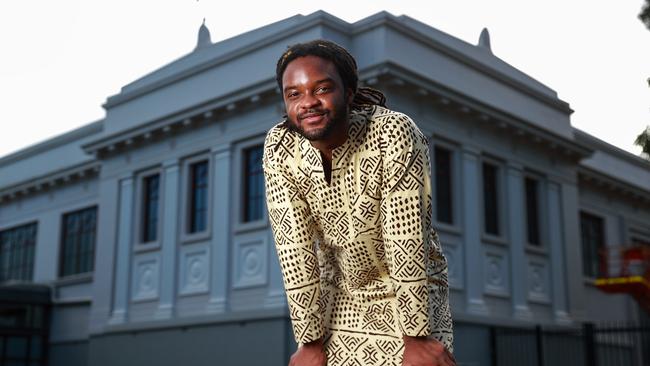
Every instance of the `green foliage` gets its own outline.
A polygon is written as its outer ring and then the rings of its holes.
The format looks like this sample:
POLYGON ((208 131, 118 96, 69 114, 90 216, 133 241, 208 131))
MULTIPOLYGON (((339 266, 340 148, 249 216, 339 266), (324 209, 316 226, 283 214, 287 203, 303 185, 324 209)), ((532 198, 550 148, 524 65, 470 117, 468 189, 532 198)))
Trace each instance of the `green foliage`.
POLYGON ((650 126, 647 126, 643 132, 637 136, 637 137, 634 143, 637 145, 642 147, 643 154, 646 158, 650 159, 650 126))
POLYGON ((642 7, 641 11, 638 16, 638 17, 649 30, 650 30, 650 0, 645 0, 645 3, 642 7))

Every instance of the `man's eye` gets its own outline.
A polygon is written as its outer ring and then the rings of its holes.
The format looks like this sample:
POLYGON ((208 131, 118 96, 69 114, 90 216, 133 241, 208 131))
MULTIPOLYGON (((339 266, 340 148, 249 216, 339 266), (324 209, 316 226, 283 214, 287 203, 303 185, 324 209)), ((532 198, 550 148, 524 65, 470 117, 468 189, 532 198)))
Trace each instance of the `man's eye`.
POLYGON ((329 91, 331 89, 328 87, 321 87, 317 89, 317 92, 320 93, 325 93, 329 91))
POLYGON ((289 92, 287 95, 288 98, 291 98, 296 96, 299 94, 296 92, 289 92))

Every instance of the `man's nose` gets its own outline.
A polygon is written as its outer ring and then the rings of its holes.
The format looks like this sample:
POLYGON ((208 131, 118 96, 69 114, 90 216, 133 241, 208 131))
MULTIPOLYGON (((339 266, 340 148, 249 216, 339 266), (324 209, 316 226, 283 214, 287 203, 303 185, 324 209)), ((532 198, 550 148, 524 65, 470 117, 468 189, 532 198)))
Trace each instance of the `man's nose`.
POLYGON ((306 93, 303 98, 302 100, 301 107, 304 109, 310 109, 320 104, 320 100, 313 95, 312 93, 306 93))

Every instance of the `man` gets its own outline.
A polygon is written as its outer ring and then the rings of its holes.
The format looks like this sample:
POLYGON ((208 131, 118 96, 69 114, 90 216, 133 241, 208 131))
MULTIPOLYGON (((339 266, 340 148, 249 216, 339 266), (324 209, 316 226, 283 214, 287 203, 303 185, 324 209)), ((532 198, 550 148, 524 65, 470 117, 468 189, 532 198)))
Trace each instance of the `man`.
POLYGON ((335 365, 453 365, 451 319, 448 301, 447 267, 436 234, 431 225, 431 190, 427 140, 409 117, 385 108, 384 94, 369 88, 359 88, 356 61, 344 48, 324 39, 291 46, 277 62, 276 76, 286 107, 286 119, 269 131, 265 142, 263 163, 266 182, 267 205, 283 276, 294 334, 299 347, 291 359, 290 366, 335 365))

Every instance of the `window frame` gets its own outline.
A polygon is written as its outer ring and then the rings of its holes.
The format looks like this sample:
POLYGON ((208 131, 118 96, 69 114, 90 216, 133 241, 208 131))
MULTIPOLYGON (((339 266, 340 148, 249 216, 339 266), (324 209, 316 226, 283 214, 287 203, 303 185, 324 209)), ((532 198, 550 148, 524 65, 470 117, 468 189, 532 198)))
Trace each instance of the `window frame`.
POLYGON ((266 205, 266 199, 262 199, 262 217, 257 220, 246 222, 244 220, 245 188, 244 190, 245 176, 245 163, 244 154, 246 150, 258 146, 264 149, 264 142, 265 134, 260 136, 248 139, 235 145, 233 160, 233 175, 232 179, 233 186, 232 193, 235 198, 232 212, 235 219, 234 221, 235 233, 243 232, 252 230, 256 230, 268 227, 268 213, 266 205))
POLYGON ((212 232, 213 204, 212 205, 214 187, 214 174, 212 154, 208 152, 203 152, 187 158, 182 161, 181 188, 181 194, 180 205, 181 209, 180 236, 182 244, 210 239, 212 232), (206 217, 206 226, 204 230, 195 232, 190 232, 191 220, 192 192, 192 166, 203 161, 207 163, 207 185, 206 204, 207 208, 206 217))
POLYGON ((581 208, 579 210, 580 240, 581 242, 580 245, 581 250, 582 276, 586 279, 590 280, 594 280, 598 275, 599 270, 598 268, 600 264, 598 256, 599 255, 599 251, 607 247, 607 218, 592 211, 581 208), (600 232, 602 241, 602 246, 599 248, 597 247, 595 252, 596 256, 597 266, 596 273, 592 274, 590 273, 586 273, 585 258, 585 244, 583 240, 583 215, 590 216, 599 219, 601 224, 601 228, 600 232))
POLYGON ((460 200, 461 189, 458 188, 458 183, 461 182, 461 169, 459 147, 453 143, 437 139, 430 139, 430 159, 432 199, 432 220, 437 231, 446 231, 452 233, 461 234, 460 218, 461 213, 460 200), (451 172, 450 176, 451 198, 451 223, 444 222, 438 220, 438 212, 437 191, 438 183, 436 177, 436 147, 446 150, 450 152, 450 162, 451 172))
POLYGON ((14 224, 0 229, 0 284, 4 284, 24 282, 33 282, 36 263, 36 253, 38 245, 39 225, 38 219, 26 222, 14 224), (31 259, 31 267, 28 279, 18 279, 12 278, 6 279, 2 279, 2 271, 3 267, 2 260, 2 255, 3 246, 1 241, 2 235, 6 232, 33 225, 35 227, 34 231, 33 246, 33 255, 31 259))
POLYGON ((506 185, 505 162, 489 156, 483 155, 480 162, 480 192, 479 196, 481 201, 481 227, 482 239, 491 242, 502 244, 507 244, 507 228, 506 196, 507 194, 506 185), (496 185, 497 198, 496 202, 497 218, 497 233, 489 233, 486 226, 485 176, 485 163, 495 167, 496 185))
POLYGON ((82 277, 90 277, 94 272, 96 262, 95 259, 97 244, 97 235, 99 223, 99 206, 96 204, 91 204, 68 210, 60 214, 60 233, 59 248, 58 253, 59 257, 57 262, 58 266, 57 271, 57 275, 58 279, 66 279, 82 277), (65 218, 69 215, 76 214, 91 209, 95 209, 95 229, 93 243, 91 271, 74 273, 65 275, 63 273, 65 257, 64 252, 65 246, 66 223, 65 218))
POLYGON ((163 170, 160 166, 140 171, 135 175, 136 191, 134 199, 134 230, 132 230, 134 236, 133 241, 133 247, 135 251, 141 251, 154 250, 161 247, 161 243, 162 227, 161 223, 163 212, 163 195, 165 184, 163 170), (159 175, 159 185, 158 224, 156 230, 156 240, 148 242, 143 242, 144 228, 144 180, 154 175, 159 175))
POLYGON ((546 252, 547 248, 547 237, 548 233, 547 228, 547 221, 546 216, 547 210, 546 181, 543 175, 530 171, 524 171, 522 175, 523 197, 523 209, 525 217, 524 224, 524 241, 527 249, 533 251, 546 252), (526 182, 527 178, 536 181, 537 219, 538 243, 531 243, 529 240, 529 231, 528 222, 529 218, 526 182))

